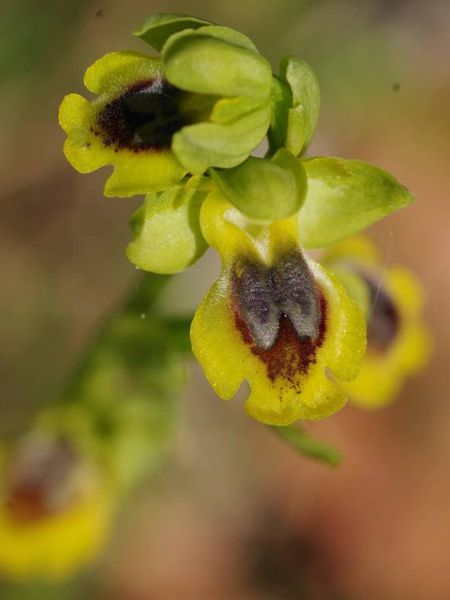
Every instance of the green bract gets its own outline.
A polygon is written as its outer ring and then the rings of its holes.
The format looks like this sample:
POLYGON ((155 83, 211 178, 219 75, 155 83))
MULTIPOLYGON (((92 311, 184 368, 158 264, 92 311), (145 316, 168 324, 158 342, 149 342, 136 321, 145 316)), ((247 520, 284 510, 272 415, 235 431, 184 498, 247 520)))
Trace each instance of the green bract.
POLYGON ((383 170, 362 161, 327 157, 317 157, 303 161, 308 180, 308 189, 305 201, 299 216, 300 239, 305 248, 317 248, 329 245, 360 231, 392 212, 413 202, 413 195, 392 176, 383 170))
POLYGON ((133 241, 127 246, 127 255, 130 261, 138 267, 144 270, 164 274, 170 274, 178 272, 186 268, 198 259, 207 250, 207 245, 200 231, 199 216, 201 205, 208 192, 209 188, 206 181, 199 177, 193 177, 185 186, 176 186, 162 193, 148 195, 143 205, 135 212, 130 221, 130 225, 133 235, 133 241))
POLYGON ((211 174, 223 195, 242 212, 248 216, 260 220, 272 221, 285 218, 292 215, 300 209, 306 194, 306 174, 302 164, 287 149, 280 149, 270 161, 254 157, 250 157, 243 163, 235 168, 221 171, 211 170, 211 174))

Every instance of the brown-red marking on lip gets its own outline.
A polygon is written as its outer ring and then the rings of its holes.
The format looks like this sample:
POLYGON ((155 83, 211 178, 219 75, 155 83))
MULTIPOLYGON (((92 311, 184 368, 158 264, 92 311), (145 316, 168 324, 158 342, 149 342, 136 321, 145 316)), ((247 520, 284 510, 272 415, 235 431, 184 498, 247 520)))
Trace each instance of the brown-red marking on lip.
POLYGON ((295 330, 288 316, 282 315, 279 322, 279 330, 277 338, 273 346, 267 350, 263 350, 256 345, 247 324, 240 314, 235 302, 232 302, 232 309, 234 313, 236 327, 240 332, 244 343, 248 345, 252 353, 265 363, 268 377, 273 383, 279 378, 284 379, 296 392, 300 394, 300 379, 297 375, 306 374, 311 364, 315 364, 317 351, 323 343, 325 335, 327 315, 327 305, 326 300, 321 290, 317 290, 321 312, 321 317, 318 336, 315 340, 307 337, 301 339, 295 330))

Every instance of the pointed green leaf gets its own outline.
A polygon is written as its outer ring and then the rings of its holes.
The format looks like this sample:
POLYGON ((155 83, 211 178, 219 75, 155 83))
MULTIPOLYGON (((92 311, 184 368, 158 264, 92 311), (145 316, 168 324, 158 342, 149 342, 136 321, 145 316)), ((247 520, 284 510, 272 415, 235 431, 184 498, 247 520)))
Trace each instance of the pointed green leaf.
POLYGON ((234 168, 221 171, 212 170, 211 174, 223 195, 243 213, 253 218, 272 221, 288 217, 298 211, 304 199, 306 192, 306 174, 300 162, 287 149, 280 149, 271 160, 250 157, 240 165, 234 168))
POLYGON ((184 127, 174 135, 172 142, 172 149, 180 163, 191 173, 202 174, 208 167, 230 168, 236 166, 245 160, 252 151, 262 140, 265 136, 270 123, 270 106, 268 100, 261 108, 249 113, 230 123, 201 123, 184 127))
POLYGON ((192 29, 196 29, 205 25, 210 25, 210 22, 202 19, 181 14, 161 13, 156 13, 147 19, 139 30, 133 34, 142 39, 158 51, 160 51, 168 38, 172 35, 187 28, 192 29))
POLYGON ((288 113, 288 121, 286 135, 286 147, 297 155, 303 153, 307 148, 314 134, 318 119, 320 106, 320 91, 318 82, 315 75, 307 63, 294 57, 288 57, 282 61, 280 68, 282 78, 289 84, 292 94, 292 105, 288 113))
POLYGON ((300 242, 307 248, 319 248, 339 241, 348 236, 358 232, 396 210, 413 202, 413 196, 393 176, 381 169, 361 161, 329 157, 317 157, 303 161, 308 180, 308 189, 305 201, 299 215, 300 242))
POLYGON ((270 64, 258 53, 220 38, 197 31, 187 30, 171 36, 164 46, 162 53, 166 76, 170 83, 184 90, 204 94, 208 94, 220 96, 246 96, 252 98, 267 98, 270 92, 272 76, 270 64))
POLYGON ((207 250, 207 244, 201 233, 199 222, 199 214, 202 203, 208 191, 208 186, 198 177, 194 177, 184 186, 177 186, 160 194, 151 194, 147 196, 143 205, 135 212, 130 221, 130 225, 133 235, 133 241, 127 246, 127 255, 130 261, 141 269, 155 273, 172 274, 183 270, 195 262, 207 250))

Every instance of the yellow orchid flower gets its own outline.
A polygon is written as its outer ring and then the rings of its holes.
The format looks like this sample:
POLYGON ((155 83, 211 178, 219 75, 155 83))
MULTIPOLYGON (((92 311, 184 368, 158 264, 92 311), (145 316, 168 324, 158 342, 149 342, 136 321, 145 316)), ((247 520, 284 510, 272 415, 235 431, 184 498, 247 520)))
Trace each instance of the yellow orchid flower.
POLYGON ((107 540, 114 512, 114 505, 108 484, 102 479, 92 465, 82 459, 67 440, 50 438, 34 434, 23 439, 3 468, 2 484, 0 488, 0 573, 12 580, 22 580, 36 578, 59 580, 69 577, 92 560, 99 552, 107 540))
POLYGON ((191 328, 192 349, 216 393, 225 400, 233 397, 244 380, 249 382, 251 390, 245 405, 249 415, 264 423, 272 425, 287 425, 299 419, 319 419, 334 413, 344 405, 346 396, 338 380, 351 380, 357 375, 365 348, 365 325, 362 313, 335 277, 304 254, 298 241, 297 215, 268 224, 249 220, 215 189, 206 199, 201 210, 200 219, 204 237, 222 256, 222 273, 197 310, 191 328))
POLYGON ((68 94, 61 104, 59 116, 61 126, 68 135, 63 149, 67 159, 79 172, 88 173, 110 163, 116 168, 105 185, 105 196, 130 196, 160 189, 181 179, 187 172, 176 159, 170 148, 171 137, 176 128, 184 124, 178 112, 178 103, 183 95, 164 80, 161 60, 133 52, 113 52, 102 57, 86 70, 84 85, 99 96, 91 102, 77 94, 68 94), (159 118, 149 119, 151 111, 159 118), (167 119, 162 121, 163 111, 167 119))
POLYGON ((410 272, 401 266, 384 266, 382 260, 373 243, 366 238, 356 237, 342 242, 327 252, 324 261, 338 276, 365 313, 367 322, 367 352, 358 377, 345 385, 351 402, 365 408, 375 408, 383 406, 392 401, 398 393, 407 377, 419 371, 429 358, 431 350, 431 337, 421 318, 423 303, 423 294, 420 284, 410 272))
POLYGON ((174 29, 164 27, 158 16, 149 21, 138 35, 150 43, 156 30, 163 30, 164 43, 157 45, 162 54, 156 57, 134 52, 113 52, 105 55, 87 69, 83 80, 87 89, 98 96, 90 102, 78 94, 70 94, 64 98, 59 112, 60 125, 68 135, 64 148, 66 158, 79 172, 88 173, 110 163, 115 170, 106 183, 104 192, 106 196, 130 196, 164 191, 177 183, 188 173, 201 174, 212 166, 227 168, 241 164, 265 136, 270 125, 272 76, 270 63, 261 56, 251 41, 240 32, 199 21, 195 32, 184 19, 169 15, 174 29))

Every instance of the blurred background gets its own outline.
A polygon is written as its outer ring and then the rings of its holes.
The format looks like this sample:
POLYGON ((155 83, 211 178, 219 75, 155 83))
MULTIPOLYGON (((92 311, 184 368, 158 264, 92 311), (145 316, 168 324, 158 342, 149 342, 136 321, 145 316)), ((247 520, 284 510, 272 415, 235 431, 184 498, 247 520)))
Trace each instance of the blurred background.
MULTIPOLYGON (((190 13, 240 29, 252 38, 276 68, 281 56, 292 53, 306 59, 318 74, 322 92, 322 109, 318 132, 309 153, 364 159, 390 171, 417 196, 417 203, 374 227, 371 232, 384 252, 387 265, 400 262, 417 274, 426 291, 426 320, 435 333, 435 356, 422 375, 409 381, 395 405, 373 413, 349 407, 323 422, 308 425, 309 432, 343 450, 345 461, 337 470, 306 460, 243 414, 241 398, 226 404, 217 399, 195 364, 190 365, 190 382, 182 404, 183 417, 174 457, 125 510, 111 545, 80 592, 79 582, 58 590, 54 597, 120 600, 413 600, 450 598, 450 472, 450 411, 448 373, 450 354, 450 202, 450 9, 448 0, 221 0, 201 1, 107 0, 2 0, 0 11, 0 132, 0 243, 2 291, 0 295, 0 433, 6 437, 22 430, 39 406, 57 396, 68 373, 103 317, 118 303, 137 275, 123 253, 129 237, 127 221, 140 199, 103 199, 104 170, 82 177, 66 163, 62 153, 64 135, 57 125, 57 107, 66 92, 84 93, 81 79, 86 67, 106 52, 123 49, 146 50, 144 44, 130 35, 152 11, 190 13)), ((201 262, 171 283, 165 297, 168 312, 190 313, 218 273, 218 260, 209 252, 201 262)), ((13 598, 15 592, 5 584, 2 597, 13 598)))

